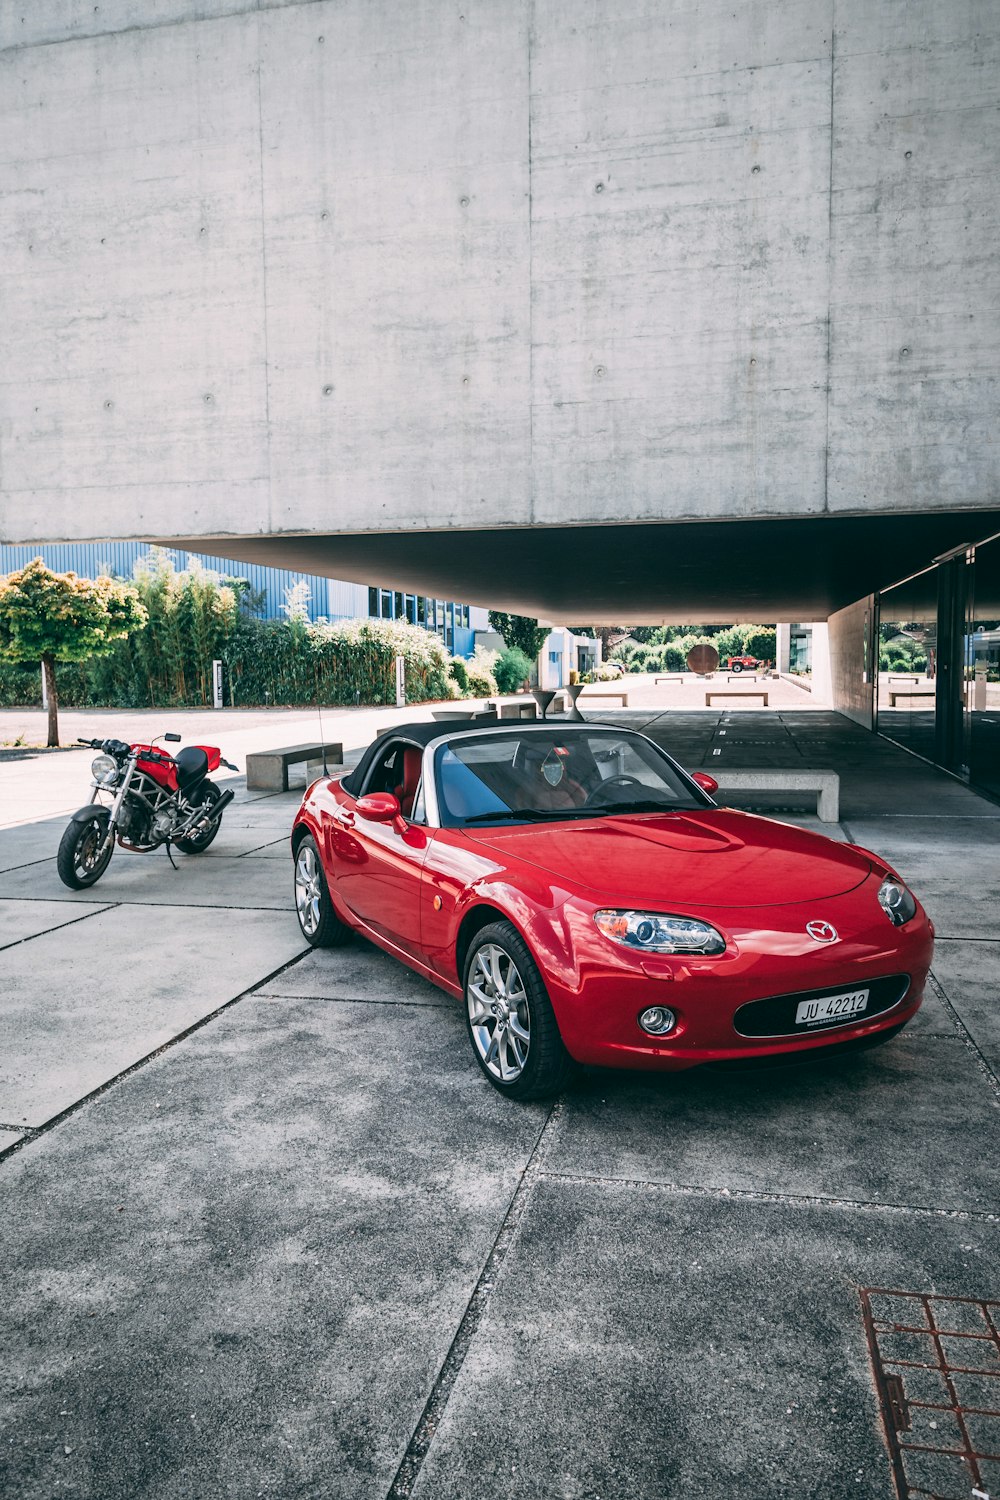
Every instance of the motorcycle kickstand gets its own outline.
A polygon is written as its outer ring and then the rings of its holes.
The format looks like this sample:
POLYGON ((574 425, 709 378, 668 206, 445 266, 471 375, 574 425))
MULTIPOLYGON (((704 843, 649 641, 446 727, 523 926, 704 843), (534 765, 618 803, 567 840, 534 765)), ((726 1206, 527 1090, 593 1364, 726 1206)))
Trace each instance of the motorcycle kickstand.
POLYGON ((172 866, 176 871, 178 867, 175 863, 172 854, 170 840, 168 839, 165 844, 167 855, 172 866))

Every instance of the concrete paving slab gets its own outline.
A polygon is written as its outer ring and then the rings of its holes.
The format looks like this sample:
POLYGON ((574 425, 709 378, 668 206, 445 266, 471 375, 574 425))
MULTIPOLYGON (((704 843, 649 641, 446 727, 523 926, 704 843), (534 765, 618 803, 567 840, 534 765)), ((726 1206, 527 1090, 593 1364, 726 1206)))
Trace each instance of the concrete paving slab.
POLYGON ((108 904, 91 906, 83 911, 77 910, 66 903, 57 901, 36 901, 0 900, 0 949, 32 939, 53 929, 72 923, 87 920, 98 912, 107 909, 108 904))
POLYGON ((23 1133, 4 1128, 0 1128, 0 1152, 14 1144, 23 1137, 23 1133))
POLYGON ((176 870, 172 868, 164 849, 145 856, 134 856, 117 849, 107 870, 97 885, 82 891, 70 891, 59 879, 55 860, 0 875, 0 898, 39 899, 85 905, 95 903, 121 902, 167 906, 177 905, 225 908, 251 908, 292 911, 292 880, 290 871, 270 863, 251 861, 232 856, 209 859, 206 855, 187 857, 175 852, 176 870))
MULTIPOLYGON (((290 871, 292 867, 292 858, 289 838, 287 834, 246 851, 240 858, 251 859, 264 858, 284 861, 290 871)), ((268 837, 265 830, 264 836, 268 837)))
POLYGON ((933 973, 978 1047, 994 1065, 1000 1066, 1000 942, 980 942, 949 940, 940 940, 936 943, 933 973))
POLYGON ((0 872, 39 862, 54 857, 66 824, 66 819, 61 817, 37 822, 21 824, 13 827, 0 828, 0 872))
POLYGON ((443 1006, 461 1015, 461 1007, 451 997, 404 965, 362 939, 358 938, 342 949, 313 950, 295 966, 268 983, 263 992, 269 995, 306 997, 329 1000, 363 1000, 389 1004, 443 1006))
POLYGON ((0 1055, 0 1119, 9 1124, 40 1125, 303 951, 304 944, 294 918, 271 912, 228 911, 223 919, 213 909, 192 907, 176 910, 166 922, 139 906, 120 906, 10 949, 3 954, 4 983, 0 995, 0 1026, 6 1042, 0 1055))
POLYGON ((67 1493, 85 1500, 183 1500, 212 1496, 320 1496, 346 1500, 385 1496, 545 1117, 538 1105, 514 1110, 482 1082, 462 1039, 460 1021, 408 1007, 387 1028, 384 1008, 245 1001, 4 1163, 0 1175, 0 1254, 8 1290, 0 1301, 0 1338, 7 1374, 1 1399, 0 1491, 27 1500, 67 1493))
POLYGON ((881 1432, 861 1314, 859 1287, 872 1286, 985 1296, 996 1292, 996 1225, 838 1208, 675 1196, 649 1187, 542 1180, 538 1183, 413 1491, 414 1500, 620 1500, 658 1500, 681 1496, 707 1500, 788 1500, 788 1496, 891 1500, 894 1489, 881 1432))
POLYGON ((997 1200, 996 1161, 1000 1155, 1000 1109, 962 1039, 904 1034, 880 1049, 795 1068, 744 1074, 699 1070, 671 1076, 590 1073, 568 1094, 549 1154, 552 1169, 576 1174, 877 1202, 979 1210, 997 1200))

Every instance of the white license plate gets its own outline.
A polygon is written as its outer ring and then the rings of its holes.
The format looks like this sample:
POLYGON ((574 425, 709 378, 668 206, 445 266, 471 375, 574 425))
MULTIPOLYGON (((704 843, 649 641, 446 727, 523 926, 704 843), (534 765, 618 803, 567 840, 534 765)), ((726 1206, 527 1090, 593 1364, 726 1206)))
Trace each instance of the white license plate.
POLYGON ((850 1017, 864 1011, 867 1007, 870 991, 865 989, 860 991, 848 992, 817 999, 800 1002, 796 1008, 795 1025, 801 1026, 850 1017))

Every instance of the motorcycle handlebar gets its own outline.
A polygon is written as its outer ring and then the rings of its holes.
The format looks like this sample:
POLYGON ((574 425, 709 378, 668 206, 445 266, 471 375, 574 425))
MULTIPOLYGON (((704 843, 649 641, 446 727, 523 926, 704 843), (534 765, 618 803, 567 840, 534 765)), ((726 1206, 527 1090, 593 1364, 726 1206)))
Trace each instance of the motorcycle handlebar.
POLYGON ((77 743, 95 750, 103 751, 117 756, 126 755, 130 752, 130 747, 122 741, 111 739, 90 739, 78 736, 77 743))

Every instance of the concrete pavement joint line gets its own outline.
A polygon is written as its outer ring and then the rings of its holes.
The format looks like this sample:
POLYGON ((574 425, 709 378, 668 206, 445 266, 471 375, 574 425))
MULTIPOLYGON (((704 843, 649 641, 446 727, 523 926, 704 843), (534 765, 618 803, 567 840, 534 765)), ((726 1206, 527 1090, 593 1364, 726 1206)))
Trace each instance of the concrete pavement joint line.
POLYGON ((544 1119, 494 1242, 410 1440, 387 1496, 387 1500, 408 1500, 419 1477, 421 1469, 462 1368, 465 1359, 488 1307, 492 1291, 515 1239, 535 1182, 540 1176, 545 1153, 544 1142, 550 1125, 562 1112, 562 1098, 553 1105, 544 1119))
MULTIPOLYGON (((234 857, 238 859, 242 859, 261 851, 261 850, 274 847, 279 844, 289 842, 287 834, 246 851, 234 857)), ((291 861, 291 850, 288 857, 291 861)))
MULTIPOLYGON (((254 993, 264 985, 271 982, 314 950, 308 947, 255 984, 249 987, 188 1027, 148 1054, 127 1067, 37 1127, 28 1127, 26 1138, 16 1142, 0 1152, 0 1163, 23 1148, 28 1142, 46 1134, 135 1073, 216 1019, 223 1013, 254 993)), ((18 1127, 23 1133, 26 1127, 18 1127)))
POLYGON ((934 972, 932 967, 928 975, 928 981, 949 1014, 955 1026, 958 1037, 972 1054, 998 1106, 1000 1106, 1000 1078, 977 1044, 934 972))
POLYGON ((122 903, 106 903, 102 906, 95 905, 95 910, 83 912, 77 917, 50 927, 0 946, 0 951, 5 951, 12 947, 31 942, 40 937, 56 931, 61 931, 70 926, 89 919, 101 913, 117 909, 122 903))
MULTIPOLYGON (((10 867, 0 873, 0 878, 10 875, 18 871, 43 863, 50 862, 53 857, 52 855, 46 855, 36 859, 27 861, 22 864, 10 867)), ((0 829, 0 834, 5 830, 0 829)))
POLYGON ((304 995, 277 993, 273 994, 261 990, 252 997, 276 1001, 313 1001, 321 1003, 372 1005, 400 1007, 404 1006, 421 1010, 431 1009, 454 1010, 456 1002, 425 1002, 410 1000, 384 1000, 364 997, 304 995))
POLYGON ((552 1172, 541 1170, 536 1174, 539 1181, 615 1186, 655 1191, 681 1197, 686 1196, 716 1201, 727 1200, 794 1206, 802 1205, 840 1208, 934 1219, 941 1218, 956 1220, 995 1223, 1000 1222, 1000 1214, 981 1210, 935 1208, 925 1205, 911 1205, 878 1201, 845 1199, 832 1196, 773 1192, 752 1189, 704 1187, 692 1184, 676 1184, 650 1180, 565 1172, 552 1172))
POLYGON ((31 1136, 38 1133, 38 1128, 29 1126, 24 1124, 20 1125, 0 1121, 0 1130, 2 1130, 27 1136, 31 1136))
MULTIPOLYGON (((273 906, 257 905, 245 906, 215 902, 195 903, 188 901, 168 902, 143 900, 135 898, 110 902, 106 900, 102 902, 81 897, 78 904, 87 905, 150 907, 173 909, 186 908, 196 910, 273 911, 287 912, 290 906, 273 906)), ((38 896, 8 895, 0 897, 3 900, 28 902, 47 901, 52 897, 38 896)))

